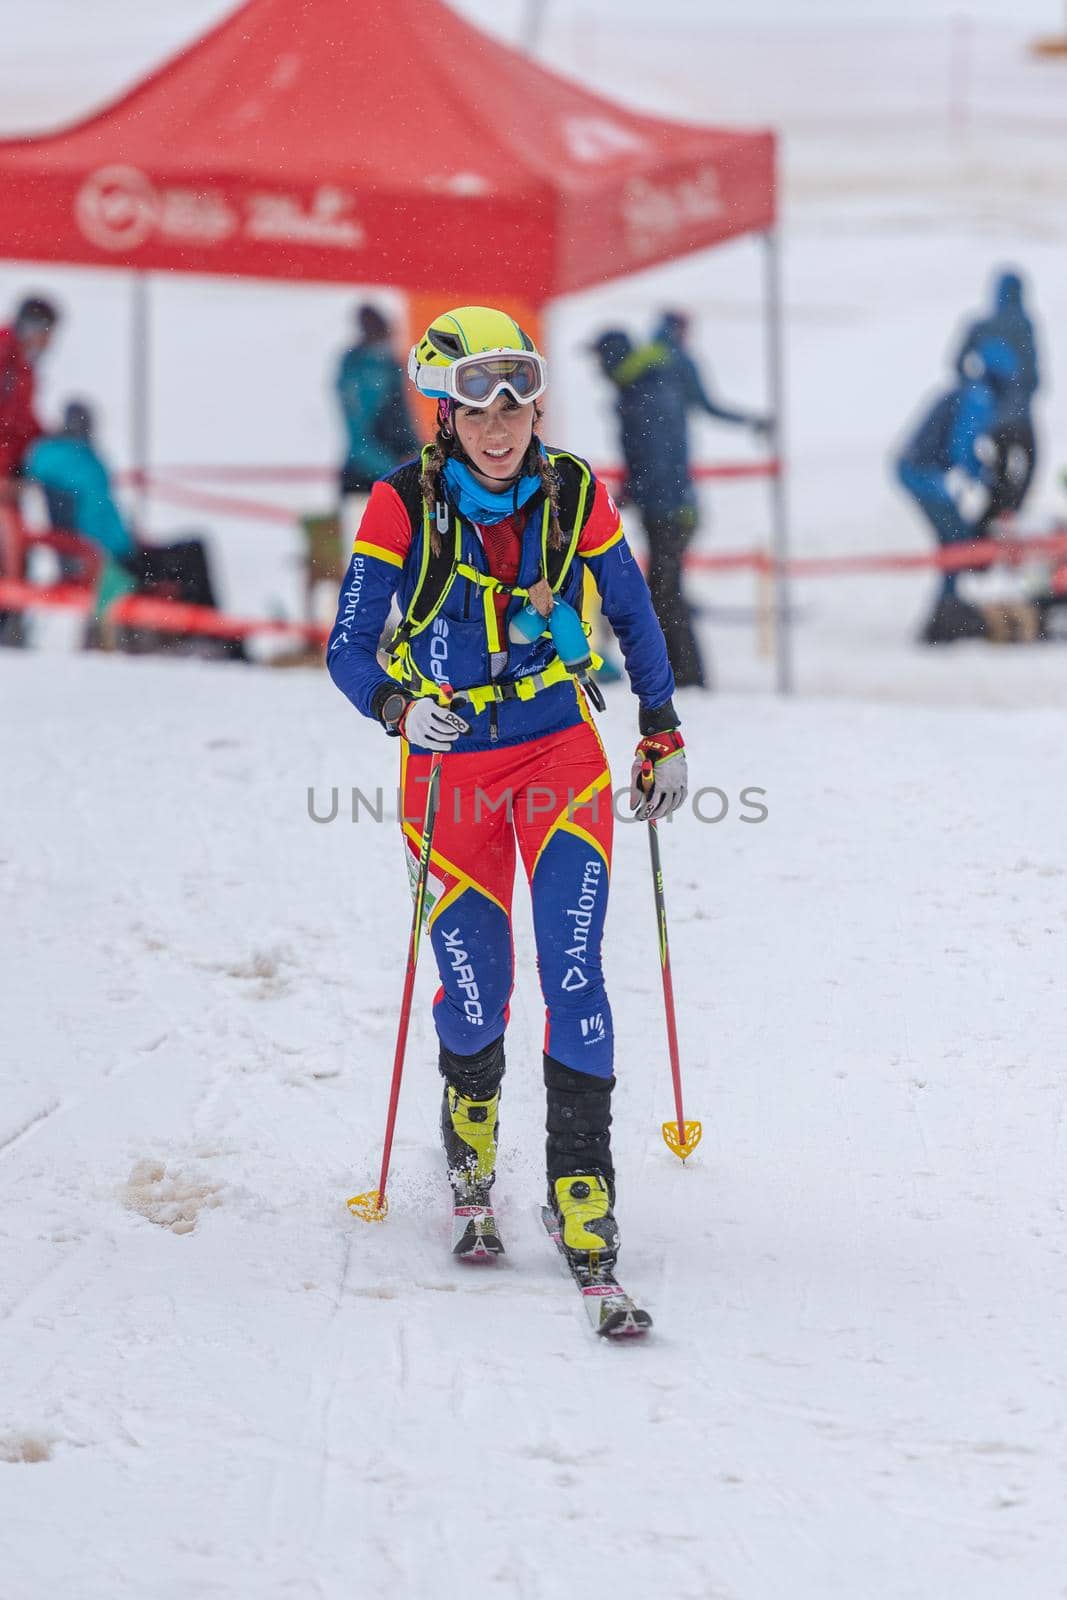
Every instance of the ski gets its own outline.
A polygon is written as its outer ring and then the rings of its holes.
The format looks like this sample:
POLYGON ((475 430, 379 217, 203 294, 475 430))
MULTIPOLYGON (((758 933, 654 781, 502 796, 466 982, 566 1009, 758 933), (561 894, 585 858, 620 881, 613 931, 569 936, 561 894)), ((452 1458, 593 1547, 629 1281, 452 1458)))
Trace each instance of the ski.
POLYGON ((568 1257, 560 1235, 559 1222, 551 1208, 543 1206, 542 1219, 547 1233, 554 1243, 569 1273, 579 1290, 592 1328, 596 1335, 612 1339, 644 1336, 653 1326, 651 1315, 635 1302, 618 1281, 610 1268, 592 1269, 574 1266, 568 1257))
POLYGON ((506 1252, 498 1231, 492 1206, 457 1202, 453 1205, 452 1220, 452 1253, 457 1259, 478 1264, 490 1263, 506 1252))

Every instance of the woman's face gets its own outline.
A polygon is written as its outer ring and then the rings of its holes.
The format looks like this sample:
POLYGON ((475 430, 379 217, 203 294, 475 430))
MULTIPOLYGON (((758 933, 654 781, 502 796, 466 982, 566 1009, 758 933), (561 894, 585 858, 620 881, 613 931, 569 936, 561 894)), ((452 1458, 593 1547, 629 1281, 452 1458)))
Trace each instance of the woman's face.
POLYGON ((504 389, 487 408, 478 408, 456 404, 454 426, 458 440, 470 459, 476 476, 488 488, 498 488, 518 474, 531 440, 535 418, 534 403, 520 404, 504 389))

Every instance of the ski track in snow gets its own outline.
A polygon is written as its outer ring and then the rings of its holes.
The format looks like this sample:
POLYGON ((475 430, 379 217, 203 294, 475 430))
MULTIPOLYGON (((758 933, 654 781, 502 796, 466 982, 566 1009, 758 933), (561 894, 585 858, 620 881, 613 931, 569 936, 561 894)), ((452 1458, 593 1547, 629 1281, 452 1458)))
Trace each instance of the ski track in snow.
MULTIPOLYGON (((493 1270, 450 1260, 427 962, 419 976, 386 1223, 371 1228, 349 1217, 343 1199, 375 1181, 409 910, 394 832, 307 819, 307 783, 391 782, 392 749, 315 673, 269 674, 192 664, 25 656, 3 661, 11 724, 0 801, 18 842, 4 869, 4 1147, 0 1154, 0 1501, 4 1508, 3 1600, 36 1600, 61 1588, 80 1598, 419 1596, 442 1590, 552 1600, 564 1586, 694 1598, 1056 1595, 1062 1592, 1064 1211, 1059 994, 1063 919, 1060 799, 1067 769, 1058 716, 687 696, 684 710, 696 781, 766 786, 771 815, 765 825, 673 823, 662 841, 689 1113, 704 1119, 704 1143, 684 1170, 663 1147, 658 1126, 671 1112, 646 851, 641 833, 620 825, 606 959, 621 1049, 617 1133, 624 1279, 655 1315, 655 1334, 634 1348, 599 1345, 541 1227, 540 1017, 524 888, 516 896, 519 971, 505 1084, 499 1210, 508 1256, 493 1270)), ((618 772, 634 736, 627 697, 613 695, 602 727, 618 772)))

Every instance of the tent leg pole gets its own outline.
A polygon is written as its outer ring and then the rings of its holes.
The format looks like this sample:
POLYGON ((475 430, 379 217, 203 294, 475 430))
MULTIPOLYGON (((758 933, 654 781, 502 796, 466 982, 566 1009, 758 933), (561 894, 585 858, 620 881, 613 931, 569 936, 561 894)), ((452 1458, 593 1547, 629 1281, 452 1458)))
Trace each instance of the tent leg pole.
POLYGON ((782 694, 792 693, 793 686, 790 589, 787 565, 789 554, 789 532, 785 485, 784 400, 782 335, 782 307, 778 230, 772 229, 763 234, 767 371, 767 384, 772 422, 770 442, 778 470, 770 480, 772 525, 772 568, 774 588, 774 629, 777 691, 782 694))
POLYGON ((139 535, 143 536, 147 513, 150 423, 150 298, 148 273, 134 271, 131 288, 130 366, 130 454, 136 488, 135 503, 139 535))

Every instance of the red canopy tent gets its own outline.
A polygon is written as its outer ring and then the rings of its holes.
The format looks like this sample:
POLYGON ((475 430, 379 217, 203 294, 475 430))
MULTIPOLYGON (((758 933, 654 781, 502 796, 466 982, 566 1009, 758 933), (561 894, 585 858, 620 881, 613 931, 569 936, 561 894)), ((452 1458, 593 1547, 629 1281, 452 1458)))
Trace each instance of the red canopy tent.
MULTIPOLYGON (((773 410, 780 415, 774 135, 686 125, 638 115, 559 77, 469 25, 437 0, 247 0, 231 16, 112 105, 69 129, 41 137, 0 140, 0 257, 133 269, 140 277, 156 269, 328 282, 387 283, 414 296, 413 322, 443 299, 498 302, 535 311, 553 297, 745 234, 761 233, 768 242, 767 301, 773 410)), ((785 558, 781 477, 776 482, 776 553, 785 558)), ((147 379, 142 357, 137 412, 147 410, 147 379)), ((143 289, 137 307, 145 351, 143 289)))

